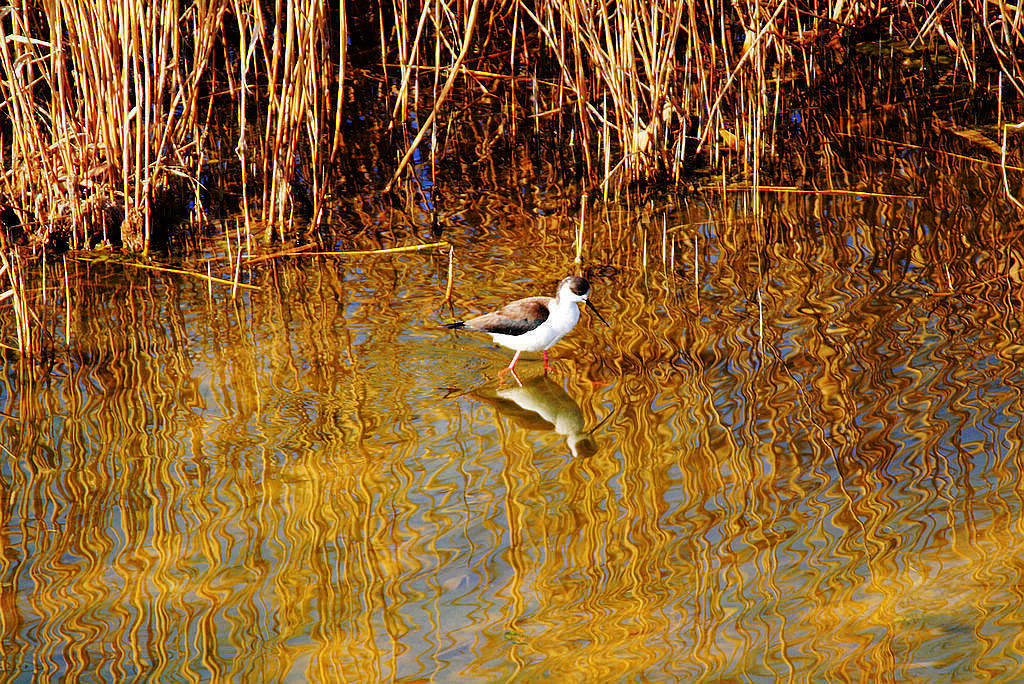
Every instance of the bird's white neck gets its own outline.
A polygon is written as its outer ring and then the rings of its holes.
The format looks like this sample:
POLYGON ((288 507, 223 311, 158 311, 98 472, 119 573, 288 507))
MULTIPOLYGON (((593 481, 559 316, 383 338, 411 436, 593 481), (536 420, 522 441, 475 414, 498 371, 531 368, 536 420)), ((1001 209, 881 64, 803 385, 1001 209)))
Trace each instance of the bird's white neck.
POLYGON ((549 318, 556 327, 567 331, 572 329, 579 320, 580 312, 576 302, 568 297, 559 297, 555 299, 552 309, 549 314, 549 318))

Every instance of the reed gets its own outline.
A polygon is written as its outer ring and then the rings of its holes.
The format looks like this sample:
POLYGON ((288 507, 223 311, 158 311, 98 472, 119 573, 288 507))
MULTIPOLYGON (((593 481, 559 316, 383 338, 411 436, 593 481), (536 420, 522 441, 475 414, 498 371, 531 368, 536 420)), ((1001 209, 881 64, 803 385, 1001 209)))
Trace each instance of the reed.
POLYGON ((407 166, 428 162, 432 188, 436 187, 439 164, 457 148, 464 132, 494 120, 494 130, 479 135, 489 146, 512 131, 514 146, 544 137, 558 152, 566 175, 578 171, 604 197, 649 180, 683 181, 695 165, 728 177, 739 173, 756 189, 785 143, 784 113, 835 85, 830 74, 852 62, 864 44, 890 51, 893 64, 905 58, 947 60, 951 66, 935 80, 969 84, 972 91, 998 92, 1000 117, 1024 99, 1024 24, 1017 6, 983 0, 934 0, 898 5, 837 0, 622 0, 595 4, 577 0, 396 0, 378 4, 374 15, 353 11, 344 0, 228 0, 92 3, 81 0, 19 0, 0 11, 4 34, 0 44, 0 189, 4 213, 6 279, 15 278, 17 230, 33 245, 85 247, 116 240, 144 255, 170 225, 164 207, 201 224, 216 194, 236 196, 248 254, 256 243, 282 242, 328 222, 331 194, 352 189, 392 188, 409 199, 419 190, 407 166))
POLYGON ((86 245, 116 226, 127 245, 145 252, 153 235, 154 206, 168 191, 190 187, 193 218, 201 218, 212 163, 229 161, 237 178, 249 247, 257 216, 265 238, 292 235, 297 213, 319 225, 330 188, 330 171, 344 145, 343 120, 376 113, 374 101, 356 103, 358 111, 346 112, 345 83, 352 73, 363 85, 380 78, 391 115, 387 130, 405 134, 383 177, 396 181, 428 134, 433 165, 446 130, 466 122, 473 91, 503 99, 501 109, 549 126, 538 129, 573 145, 587 175, 601 183, 644 181, 663 175, 678 181, 701 152, 713 168, 724 162, 742 169, 758 184, 762 163, 777 146, 779 116, 795 93, 815 87, 818 71, 868 40, 951 56, 957 73, 978 88, 997 87, 1017 97, 1024 95, 1024 29, 1013 6, 976 0, 890 5, 829 0, 674 1, 587 3, 580 0, 496 1, 398 0, 378 6, 376 35, 351 35, 347 3, 316 0, 277 0, 273 5, 245 0, 214 0, 202 3, 128 1, 113 6, 55 0, 21 1, 4 13, 5 38, 0 45, 2 110, 6 125, 0 186, 6 204, 35 235, 64 231, 74 245, 86 245), (379 51, 379 75, 366 67, 368 47, 379 51), (349 45, 362 49, 356 70, 349 62, 349 45), (462 96, 458 111, 445 110, 454 92, 462 96))

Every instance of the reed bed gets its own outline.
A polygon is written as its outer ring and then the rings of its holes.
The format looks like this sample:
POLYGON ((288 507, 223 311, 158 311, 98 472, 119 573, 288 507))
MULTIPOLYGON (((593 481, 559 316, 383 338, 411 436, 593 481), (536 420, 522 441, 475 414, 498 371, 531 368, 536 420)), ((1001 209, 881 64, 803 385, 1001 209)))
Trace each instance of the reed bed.
POLYGON ((420 193, 423 177, 433 181, 480 121, 488 122, 483 155, 495 144, 557 150, 566 176, 575 175, 602 196, 652 181, 680 183, 696 168, 745 177, 755 187, 792 132, 786 115, 836 86, 839 74, 868 48, 889 56, 870 62, 885 79, 897 71, 878 64, 939 63, 920 80, 997 100, 1004 158, 1017 130, 1002 112, 1014 112, 1024 93, 1024 18, 1019 6, 982 0, 937 0, 901 5, 843 0, 702 0, 594 3, 570 0, 392 0, 370 7, 344 2, 227 0, 100 3, 54 0, 19 0, 0 12, 5 37, 0 42, 0 182, 5 256, 0 281, 13 302, 26 301, 12 251, 20 245, 83 248, 112 243, 143 254, 180 222, 202 224, 236 208, 244 220, 244 246, 299 237, 326 223, 330 197, 340 192, 379 190, 420 193))
POLYGON ((664 174, 678 181, 702 151, 711 156, 701 162, 717 167, 722 156, 755 175, 779 142, 778 120, 794 96, 804 97, 858 46, 877 44, 899 55, 942 56, 953 63, 948 76, 1014 101, 1024 92, 1024 18, 1015 6, 971 0, 903 6, 835 0, 624 2, 594 4, 571 0, 469 2, 393 0, 354 20, 349 4, 298 0, 273 4, 228 0, 199 3, 129 1, 118 5, 24 0, 4 12, 5 38, 0 49, 4 124, 2 189, 7 220, 38 236, 61 230, 74 245, 87 245, 116 228, 126 245, 145 250, 153 236, 154 205, 171 192, 202 220, 212 163, 233 171, 244 216, 285 238, 296 217, 296 203, 318 223, 330 186, 332 164, 350 137, 402 131, 389 159, 382 157, 379 181, 397 180, 422 143, 429 142, 429 160, 435 164, 453 127, 467 122, 481 93, 499 102, 514 131, 529 128, 575 151, 586 176, 595 182, 650 180, 664 174), (383 128, 343 131, 346 121, 383 117, 383 128), (345 87, 356 86, 360 97, 346 100, 345 87))

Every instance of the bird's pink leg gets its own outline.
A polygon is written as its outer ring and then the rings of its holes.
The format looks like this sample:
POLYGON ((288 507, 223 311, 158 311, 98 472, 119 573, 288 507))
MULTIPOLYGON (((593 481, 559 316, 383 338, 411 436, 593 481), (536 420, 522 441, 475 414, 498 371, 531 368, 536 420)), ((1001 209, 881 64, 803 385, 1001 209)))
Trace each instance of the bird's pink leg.
POLYGON ((546 373, 551 367, 549 364, 548 359, 548 351, 544 349, 543 353, 544 357, 544 369, 546 373))
POLYGON ((499 372, 498 375, 499 381, 506 373, 510 373, 520 387, 522 383, 514 371, 514 367, 522 351, 517 351, 508 367, 499 372))

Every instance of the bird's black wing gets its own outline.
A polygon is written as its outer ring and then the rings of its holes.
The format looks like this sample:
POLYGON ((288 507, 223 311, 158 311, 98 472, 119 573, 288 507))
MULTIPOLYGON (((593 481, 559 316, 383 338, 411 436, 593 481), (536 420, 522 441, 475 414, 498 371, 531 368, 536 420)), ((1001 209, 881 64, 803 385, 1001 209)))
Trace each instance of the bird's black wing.
POLYGON ((469 330, 515 336, 522 335, 535 329, 546 321, 549 315, 548 298, 544 297, 533 297, 515 301, 507 305, 498 311, 486 314, 464 321, 459 327, 469 330))

